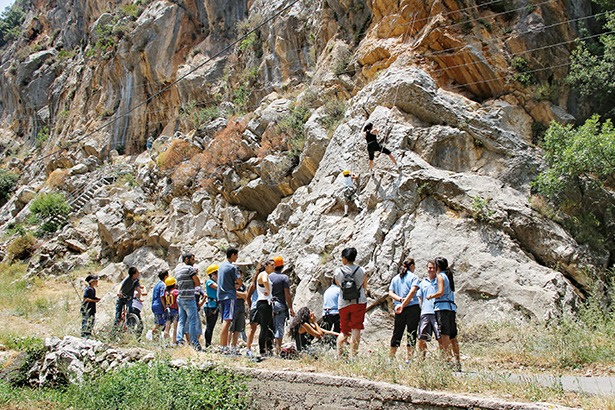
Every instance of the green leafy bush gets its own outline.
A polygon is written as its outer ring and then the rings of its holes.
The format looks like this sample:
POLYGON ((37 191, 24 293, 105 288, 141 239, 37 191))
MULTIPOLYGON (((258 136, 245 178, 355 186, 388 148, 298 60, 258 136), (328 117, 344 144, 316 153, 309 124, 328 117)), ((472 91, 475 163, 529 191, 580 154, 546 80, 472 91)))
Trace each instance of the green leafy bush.
POLYGON ((19 176, 11 172, 6 171, 0 168, 0 204, 4 204, 9 198, 11 194, 14 190, 16 184, 19 178, 19 176))
POLYGON ((143 410, 152 408, 197 410, 198 409, 249 409, 249 396, 241 378, 215 368, 204 370, 193 368, 172 368, 167 361, 159 360, 150 364, 140 363, 89 378, 81 385, 72 385, 59 389, 14 389, 4 382, 0 382, 0 405, 9 403, 18 408, 20 403, 43 404, 45 408, 63 409, 104 410, 143 410))
POLYGON ((33 200, 30 209, 35 216, 45 221, 41 229, 46 232, 54 232, 59 228, 58 223, 53 221, 52 218, 56 217, 62 220, 70 214, 71 209, 66 200, 64 194, 58 193, 48 193, 40 195, 33 200))

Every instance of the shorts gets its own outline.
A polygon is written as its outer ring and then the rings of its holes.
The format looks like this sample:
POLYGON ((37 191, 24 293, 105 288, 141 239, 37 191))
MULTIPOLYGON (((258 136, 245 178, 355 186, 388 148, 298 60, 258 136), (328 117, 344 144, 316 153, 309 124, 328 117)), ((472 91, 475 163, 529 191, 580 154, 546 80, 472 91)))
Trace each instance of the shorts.
POLYGON ((406 306, 400 314, 396 314, 395 318, 393 334, 390 345, 392 347, 399 347, 405 331, 407 335, 407 346, 413 346, 416 344, 417 334, 420 318, 420 306, 417 304, 415 305, 406 306))
POLYGON ((380 152, 384 154, 389 155, 391 154, 391 151, 385 147, 384 147, 377 143, 373 143, 368 145, 368 151, 369 159, 373 161, 375 156, 375 152, 380 152))
POLYGON ((154 314, 154 321, 155 325, 165 325, 167 320, 166 312, 161 314, 154 314))
POLYGON ((421 315, 419 324, 418 333, 419 333, 418 338, 420 340, 427 341, 431 341, 432 333, 436 339, 440 339, 440 333, 438 325, 436 319, 435 314, 425 314, 421 315))
POLYGON ((363 323, 366 311, 367 303, 361 304, 352 304, 343 308, 339 309, 340 321, 340 332, 346 334, 350 334, 352 329, 364 329, 364 325, 363 323))
POLYGON ((244 332, 245 330, 246 316, 245 310, 241 312, 236 312, 236 313, 232 322, 229 329, 230 332, 244 332))
POLYGON ((167 313, 167 321, 171 323, 175 322, 176 323, 178 322, 179 314, 178 309, 176 309, 170 308, 167 313))
POLYGON ((235 300, 233 299, 225 299, 227 300, 222 300, 218 302, 221 315, 221 320, 222 322, 227 321, 232 321, 234 316, 235 300))
POLYGON ((249 318, 250 324, 254 323, 259 324, 259 320, 257 307, 249 310, 249 318))
POLYGON ((274 338, 279 339, 283 339, 284 335, 286 321, 289 317, 288 310, 273 315, 274 338))
POLYGON ((436 312, 436 320, 438 324, 441 334, 444 335, 449 336, 450 339, 456 339, 458 332, 456 322, 456 312, 449 310, 441 310, 436 312))

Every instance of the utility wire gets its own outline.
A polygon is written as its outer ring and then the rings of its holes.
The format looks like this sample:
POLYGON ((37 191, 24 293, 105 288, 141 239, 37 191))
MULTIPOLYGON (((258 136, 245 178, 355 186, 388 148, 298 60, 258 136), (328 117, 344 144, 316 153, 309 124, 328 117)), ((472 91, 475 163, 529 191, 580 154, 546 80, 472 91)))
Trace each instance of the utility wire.
MULTIPOLYGON (((212 58, 217 57, 218 53, 215 56, 198 65, 195 69, 171 83, 167 85, 157 82, 143 82, 135 84, 131 89, 136 90, 142 87, 147 86, 158 85, 164 87, 149 98, 152 99, 180 81, 185 77, 209 62, 212 58)), ((601 12, 590 15, 573 19, 564 20, 553 24, 541 27, 540 31, 563 25, 580 21, 592 18, 596 18, 608 14, 608 12, 601 12)), ((450 48, 422 54, 423 57, 435 56, 456 50, 460 50, 468 46, 467 44, 450 48)), ((439 14, 438 16, 444 16, 495 3, 500 2, 504 0, 497 0, 476 6, 472 6, 457 10, 439 14)), ((252 33, 264 25, 262 24, 242 37, 228 47, 229 48, 240 42, 252 33)), ((521 7, 509 10, 498 14, 510 13, 525 9, 527 7, 521 7)), ((490 42, 507 38, 510 34, 492 38, 491 37, 490 42)), ((305 47, 290 49, 287 51, 299 52, 304 51, 305 47)), ((10 118, 23 119, 28 119, 32 116, 13 116, 10 118)), ((519 32, 518 35, 529 34, 537 30, 528 30, 523 32, 519 32)), ((455 26, 461 23, 454 23, 438 27, 445 28, 455 26)), ((39 110, 45 106, 38 107, 26 106, 24 107, 34 110, 39 110)), ((481 18, 464 21, 463 24, 473 21, 481 20, 481 18)), ((423 21, 429 18, 427 18, 413 20, 412 24, 417 21, 423 21)), ((136 106, 124 115, 126 115, 140 106, 136 106)), ((123 100, 119 98, 112 101, 116 103, 123 100)), ((550 0, 537 4, 539 5, 547 3, 554 0, 550 0)), ((298 58, 297 60, 290 60, 290 62, 301 62, 298 58)), ((455 68, 460 66, 448 67, 445 69, 455 68)), ((264 87, 259 90, 262 90, 272 87, 264 87)), ((592 36, 585 38, 592 38, 600 35, 592 36)), ((150 102, 148 98, 144 103, 150 102)), ((343 73, 349 73, 353 71, 347 71, 343 73)), ((96 132, 100 129, 98 129, 91 132, 96 132)), ((531 52, 528 50, 523 53, 531 52)), ((103 129, 107 124, 102 126, 103 129)), ((410 28, 410 23, 407 27, 410 28)), ((544 47, 549 49, 549 46, 544 47)))

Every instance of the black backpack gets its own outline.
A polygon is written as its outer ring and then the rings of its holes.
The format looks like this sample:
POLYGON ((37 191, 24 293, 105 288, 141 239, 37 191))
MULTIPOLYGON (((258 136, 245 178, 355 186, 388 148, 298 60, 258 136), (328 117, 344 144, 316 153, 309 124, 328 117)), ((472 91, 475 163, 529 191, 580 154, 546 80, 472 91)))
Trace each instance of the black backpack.
POLYGON ((358 267, 350 274, 344 273, 343 279, 341 284, 342 294, 343 299, 349 301, 354 300, 358 300, 360 295, 359 291, 362 285, 358 287, 357 286, 354 279, 354 276, 359 267, 358 267))

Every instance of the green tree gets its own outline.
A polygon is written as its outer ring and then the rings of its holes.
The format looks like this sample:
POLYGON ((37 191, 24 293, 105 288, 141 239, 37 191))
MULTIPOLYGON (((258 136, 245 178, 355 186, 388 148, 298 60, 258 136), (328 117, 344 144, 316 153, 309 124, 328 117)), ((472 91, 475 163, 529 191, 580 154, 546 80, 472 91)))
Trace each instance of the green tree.
POLYGON ((548 198, 555 207, 560 221, 574 236, 579 242, 588 244, 597 249, 606 248, 611 254, 615 254, 615 240, 607 227, 612 226, 615 213, 615 203, 605 187, 611 189, 615 186, 615 129, 610 119, 601 124, 599 115, 594 115, 578 128, 572 126, 553 123, 545 133, 543 148, 547 167, 536 179, 532 185, 537 192, 548 198))
POLYGON ((554 198, 565 190, 569 184, 577 184, 580 178, 592 184, 601 185, 604 181, 607 185, 615 186, 615 129, 610 119, 601 124, 599 115, 594 115, 581 126, 575 129, 572 125, 563 125, 553 122, 545 134, 543 148, 545 152, 545 159, 548 165, 548 169, 541 173, 536 181, 535 186, 543 194, 550 198, 554 198))
POLYGON ((11 7, 7 7, 0 15, 0 47, 17 38, 20 32, 21 26, 25 18, 25 13, 21 6, 17 3, 11 7))
POLYGON ((571 55, 571 62, 570 71, 567 80, 581 96, 583 102, 594 112, 611 118, 615 117, 615 33, 615 13, 608 13, 604 28, 606 33, 600 36, 598 43, 587 41, 581 42, 571 55))

